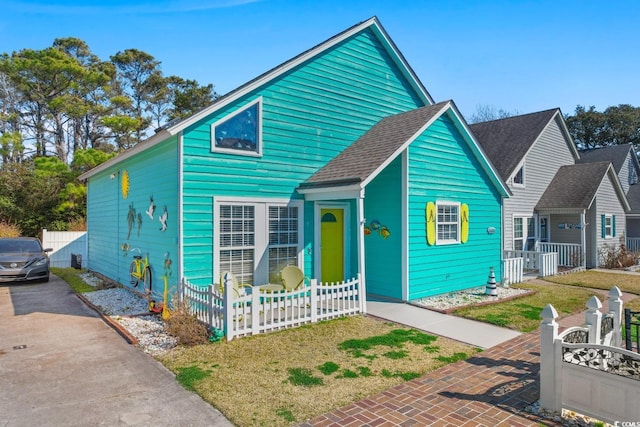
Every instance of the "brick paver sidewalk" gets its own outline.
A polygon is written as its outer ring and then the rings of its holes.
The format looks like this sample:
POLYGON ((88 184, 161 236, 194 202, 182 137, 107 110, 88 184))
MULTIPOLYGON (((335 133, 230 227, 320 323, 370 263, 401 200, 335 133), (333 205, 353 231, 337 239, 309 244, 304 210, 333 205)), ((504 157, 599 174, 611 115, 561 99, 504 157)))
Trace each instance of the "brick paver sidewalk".
POLYGON ((314 418, 301 426, 488 426, 518 426, 555 425, 523 411, 525 407, 536 401, 539 393, 539 333, 533 332, 484 351, 466 360, 445 366, 422 377, 399 385, 369 398, 354 403, 333 412, 314 418))
MULTIPOLYGON (((422 377, 402 384, 366 399, 356 402, 332 412, 317 417, 301 425, 301 427, 376 426, 558 426, 553 420, 544 419, 524 411, 527 406, 537 401, 539 397, 539 331, 535 331, 486 350, 466 360, 445 366, 422 377)), ((584 312, 559 320, 561 329, 582 324, 584 320, 584 312)), ((601 300, 606 298, 606 291, 594 291, 603 294, 601 300)), ((624 295, 623 301, 632 296, 624 295)))

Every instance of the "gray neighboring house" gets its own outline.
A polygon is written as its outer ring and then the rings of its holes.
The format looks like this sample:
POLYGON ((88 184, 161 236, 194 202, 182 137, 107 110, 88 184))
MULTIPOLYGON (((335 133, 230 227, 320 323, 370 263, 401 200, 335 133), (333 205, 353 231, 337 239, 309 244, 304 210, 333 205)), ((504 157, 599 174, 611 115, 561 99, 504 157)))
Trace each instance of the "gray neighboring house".
POLYGON ((600 264, 598 257, 606 245, 619 244, 619 237, 625 234, 625 221, 621 220, 630 208, 621 184, 609 161, 592 167, 576 164, 581 158, 569 133, 560 110, 552 109, 544 111, 480 123, 472 124, 470 128, 507 185, 512 194, 510 198, 504 200, 503 219, 505 257, 520 256, 540 252, 555 252, 559 254, 558 265, 568 267, 585 266, 591 268, 600 264))
POLYGON ((580 151, 580 156, 579 163, 606 161, 610 161, 614 167, 627 198, 631 209, 626 215, 626 234, 627 246, 634 251, 640 251, 640 185, 638 185, 638 178, 640 175, 640 164, 634 148, 632 144, 623 144, 589 150, 580 151))

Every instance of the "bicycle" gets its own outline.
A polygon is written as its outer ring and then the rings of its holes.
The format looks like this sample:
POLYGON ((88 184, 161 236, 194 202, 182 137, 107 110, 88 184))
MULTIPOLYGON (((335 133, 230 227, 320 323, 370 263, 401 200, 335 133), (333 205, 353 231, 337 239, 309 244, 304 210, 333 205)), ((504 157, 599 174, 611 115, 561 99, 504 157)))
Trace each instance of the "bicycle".
POLYGON ((152 290, 152 275, 148 256, 148 252, 143 258, 141 255, 133 255, 133 260, 130 266, 131 285, 133 285, 136 289, 142 282, 143 288, 142 290, 145 295, 150 295, 152 290))

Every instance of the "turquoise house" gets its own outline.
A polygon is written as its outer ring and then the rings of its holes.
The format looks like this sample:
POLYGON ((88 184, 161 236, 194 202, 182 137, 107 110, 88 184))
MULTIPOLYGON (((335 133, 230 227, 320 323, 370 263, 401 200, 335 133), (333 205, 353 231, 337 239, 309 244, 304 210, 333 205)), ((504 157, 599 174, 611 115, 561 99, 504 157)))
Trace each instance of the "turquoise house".
POLYGON ((285 265, 298 265, 310 277, 323 282, 337 282, 361 275, 369 296, 406 300, 482 285, 493 266, 500 280, 502 199, 509 193, 452 101, 435 103, 375 16, 350 28, 273 69, 218 99, 214 104, 187 119, 167 125, 146 141, 81 176, 88 183, 88 268, 130 287, 132 256, 147 254, 153 277, 153 293, 162 293, 162 277, 167 277, 171 295, 182 277, 202 286, 217 282, 223 271, 232 271, 242 283, 258 285, 279 281, 278 273, 285 265))

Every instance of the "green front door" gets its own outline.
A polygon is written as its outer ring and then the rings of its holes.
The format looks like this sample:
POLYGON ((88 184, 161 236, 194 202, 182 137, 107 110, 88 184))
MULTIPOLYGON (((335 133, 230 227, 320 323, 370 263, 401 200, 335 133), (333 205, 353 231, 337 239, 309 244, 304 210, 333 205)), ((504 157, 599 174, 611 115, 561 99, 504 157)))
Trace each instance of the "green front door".
POLYGON ((321 282, 340 282, 344 280, 344 209, 321 209, 321 233, 320 238, 321 242, 321 282))

